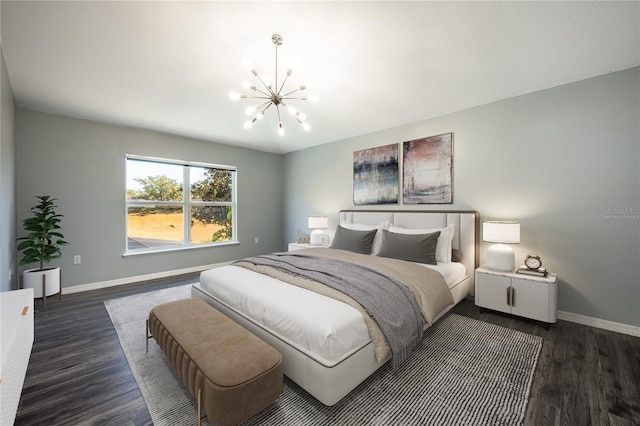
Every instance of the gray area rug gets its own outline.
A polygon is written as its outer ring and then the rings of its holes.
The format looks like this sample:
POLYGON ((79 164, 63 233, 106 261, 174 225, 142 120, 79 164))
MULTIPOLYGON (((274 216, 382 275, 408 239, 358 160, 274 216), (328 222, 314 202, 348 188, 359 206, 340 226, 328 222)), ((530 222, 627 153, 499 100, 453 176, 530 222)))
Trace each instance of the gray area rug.
MULTIPOLYGON (((324 406, 291 381, 285 377, 283 393, 276 402, 244 424, 249 425, 455 425, 519 425, 524 420, 529 393, 542 342, 540 337, 501 327, 454 314, 449 314, 427 330, 423 342, 415 349, 410 358, 398 371, 392 371, 389 362, 332 408, 324 406)), ((160 303, 190 297, 190 285, 106 301, 105 305, 114 325, 134 376, 149 409, 154 425, 179 425, 195 423, 197 409, 195 402, 153 340, 149 341, 149 352, 145 353, 145 321, 151 308, 160 303)))

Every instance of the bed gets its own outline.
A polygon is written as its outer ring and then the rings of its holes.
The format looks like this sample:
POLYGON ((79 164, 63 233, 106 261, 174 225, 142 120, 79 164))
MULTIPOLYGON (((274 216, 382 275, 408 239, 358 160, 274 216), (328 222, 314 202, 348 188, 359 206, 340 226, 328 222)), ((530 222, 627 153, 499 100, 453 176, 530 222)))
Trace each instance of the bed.
MULTIPOLYGON (((371 329, 371 319, 355 306, 333 296, 330 290, 322 294, 283 281, 283 276, 276 274, 268 275, 258 272, 262 266, 248 265, 243 263, 220 267, 202 272, 199 283, 192 287, 192 296, 202 299, 280 351, 284 360, 284 374, 325 405, 334 405, 397 353, 389 349, 371 329)), ((438 279, 445 283, 450 301, 431 312, 427 315, 420 305, 424 319, 421 324, 423 329, 431 325, 474 290, 474 271, 478 264, 478 237, 479 215, 476 211, 381 211, 344 210, 339 212, 340 232, 354 234, 377 228, 371 251, 381 255, 380 237, 384 228, 386 237, 392 237, 387 231, 418 236, 438 229, 438 261, 436 265, 426 265, 398 260, 406 263, 407 270, 420 269, 437 270, 438 279)), ((318 248, 298 251, 296 257, 311 259, 324 250, 323 256, 336 257, 351 255, 348 251, 318 248)), ((354 254, 364 260, 378 264, 392 263, 397 260, 378 257, 374 253, 365 255, 354 254)), ((293 252, 273 255, 292 257, 293 252)), ((343 236, 335 236, 340 241, 344 241, 343 236)))

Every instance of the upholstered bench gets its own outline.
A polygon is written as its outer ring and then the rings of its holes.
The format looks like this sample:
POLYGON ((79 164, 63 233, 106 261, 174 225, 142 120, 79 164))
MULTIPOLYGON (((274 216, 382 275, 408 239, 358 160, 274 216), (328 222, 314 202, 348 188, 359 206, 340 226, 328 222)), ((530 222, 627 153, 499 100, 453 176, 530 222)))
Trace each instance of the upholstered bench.
POLYGON ((234 322, 200 299, 190 298, 159 305, 151 309, 147 323, 147 351, 149 338, 153 337, 198 403, 197 425, 202 424, 202 406, 209 420, 219 426, 236 425, 252 417, 275 401, 281 395, 283 378, 282 356, 278 351, 234 322))

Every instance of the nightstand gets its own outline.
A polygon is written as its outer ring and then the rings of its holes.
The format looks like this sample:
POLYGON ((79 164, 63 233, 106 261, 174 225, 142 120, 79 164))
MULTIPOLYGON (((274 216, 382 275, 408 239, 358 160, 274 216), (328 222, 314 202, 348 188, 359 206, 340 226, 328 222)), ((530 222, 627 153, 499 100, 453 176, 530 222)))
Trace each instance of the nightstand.
POLYGON ((557 274, 549 274, 545 277, 532 276, 510 272, 493 271, 483 266, 475 270, 475 303, 478 307, 490 309, 540 321, 545 323, 547 330, 550 324, 557 322, 557 274))
POLYGON ((289 243, 288 246, 288 251, 292 251, 304 249, 315 248, 327 248, 330 246, 328 245, 313 245, 309 243, 289 243))

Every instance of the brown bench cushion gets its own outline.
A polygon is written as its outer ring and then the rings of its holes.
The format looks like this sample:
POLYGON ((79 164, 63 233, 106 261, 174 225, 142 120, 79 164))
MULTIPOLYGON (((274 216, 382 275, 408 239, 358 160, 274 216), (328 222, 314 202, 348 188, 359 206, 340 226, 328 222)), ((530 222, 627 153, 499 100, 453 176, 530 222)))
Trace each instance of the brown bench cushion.
POLYGON ((276 400, 282 391, 282 358, 279 352, 257 337, 219 312, 202 300, 190 298, 155 306, 149 314, 149 330, 193 396, 197 396, 198 389, 202 389, 202 402, 209 419, 217 425, 235 425, 250 418, 276 400))

